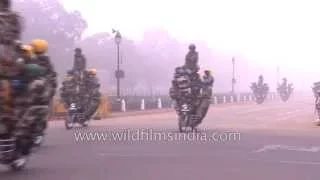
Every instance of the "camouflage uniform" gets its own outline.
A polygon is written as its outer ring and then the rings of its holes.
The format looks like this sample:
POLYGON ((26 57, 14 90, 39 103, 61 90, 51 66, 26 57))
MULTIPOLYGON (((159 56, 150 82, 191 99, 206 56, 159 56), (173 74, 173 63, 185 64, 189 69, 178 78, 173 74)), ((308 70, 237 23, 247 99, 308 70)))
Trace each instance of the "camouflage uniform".
POLYGON ((214 77, 211 75, 206 74, 206 75, 203 76, 203 96, 207 98, 211 98, 212 96, 212 89, 214 81, 214 77))
POLYGON ((172 82, 172 86, 170 89, 170 96, 176 103, 176 110, 179 114, 180 112, 180 103, 185 102, 191 103, 194 104, 195 102, 198 91, 199 88, 197 87, 198 81, 198 77, 199 75, 196 73, 198 76, 195 76, 195 74, 190 72, 186 67, 178 67, 175 69, 175 73, 174 78, 172 82))
POLYGON ((84 55, 79 53, 77 55, 77 52, 74 56, 74 62, 73 69, 77 71, 83 72, 86 68, 86 59, 84 55))
POLYGON ((60 96, 62 101, 65 105, 66 108, 69 108, 70 104, 76 99, 77 95, 77 82, 75 78, 72 74, 68 74, 65 78, 63 82, 62 83, 62 88, 60 90, 60 96))
POLYGON ((85 98, 87 103, 85 107, 85 111, 84 113, 86 117, 87 120, 89 120, 96 111, 100 103, 100 101, 101 95, 99 91, 100 85, 97 78, 95 76, 89 75, 85 78, 85 80, 84 84, 87 90, 85 98))
MULTIPOLYGON (((17 60, 20 55, 17 51, 16 41, 21 38, 22 26, 22 18, 16 13, 10 10, 10 4, 5 5, 9 7, 4 8, 3 2, 0 2, 0 64, 0 87, 1 91, 0 100, 1 107, 0 108, 0 138, 4 138, 17 137, 17 144, 16 142, 17 149, 16 154, 18 157, 18 154, 27 155, 30 149, 28 147, 31 139, 28 139, 25 126, 21 126, 22 122, 28 121, 24 118, 21 118, 20 114, 22 114, 18 108, 25 107, 31 103, 24 100, 30 94, 29 91, 22 93, 24 91, 17 91, 22 85, 28 81, 27 77, 23 75, 25 71, 23 62, 17 62, 17 60), (22 95, 26 93, 26 96, 22 95)), ((6 158, 10 158, 9 156, 6 158)))
POLYGON ((190 50, 187 54, 185 58, 185 67, 189 68, 191 71, 196 73, 196 71, 197 73, 199 69, 198 62, 198 52, 190 50))
POLYGON ((43 71, 40 66, 35 65, 31 66, 27 64, 19 76, 12 76, 10 81, 3 81, 2 86, 6 89, 10 91, 9 96, 3 96, 6 102, 10 108, 6 108, 6 106, 3 107, 1 114, 6 115, 1 117, 1 121, 8 121, 4 123, 8 126, 9 131, 4 132, 11 136, 17 137, 17 148, 19 155, 28 155, 30 151, 33 144, 32 129, 32 125, 36 122, 36 119, 44 115, 48 109, 35 109, 30 112, 28 112, 36 103, 43 95, 42 91, 38 89, 40 82, 37 80, 43 71), (12 83, 14 79, 17 83, 12 83), (10 84, 10 86, 7 85, 10 84))
MULTIPOLYGON (((37 105, 49 106, 48 107, 50 110, 50 106, 54 95, 55 95, 57 86, 57 74, 54 69, 53 65, 52 65, 49 57, 44 54, 37 54, 34 58, 34 62, 43 68, 45 73, 44 73, 42 77, 32 83, 38 83, 39 88, 38 86, 39 93, 43 96, 39 96, 37 100, 36 101, 37 105)), ((43 135, 43 133, 47 126, 47 122, 49 114, 49 111, 48 111, 47 115, 37 118, 37 123, 35 123, 33 129, 35 134, 43 135)))
POLYGON ((14 41, 22 39, 21 38, 22 29, 23 25, 23 21, 20 15, 19 14, 8 9, 2 8, 0 6, 0 44, 3 44, 12 45, 14 41))

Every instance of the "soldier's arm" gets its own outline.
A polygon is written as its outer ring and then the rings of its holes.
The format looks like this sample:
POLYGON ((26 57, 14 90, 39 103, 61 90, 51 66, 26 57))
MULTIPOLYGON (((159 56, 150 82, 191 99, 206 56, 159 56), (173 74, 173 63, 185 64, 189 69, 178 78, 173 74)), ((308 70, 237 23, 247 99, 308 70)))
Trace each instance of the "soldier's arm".
POLYGON ((83 65, 85 70, 87 66, 87 61, 85 56, 83 54, 83 58, 82 56, 83 60, 83 64, 84 63, 83 65))
POLYGON ((21 37, 24 27, 24 20, 22 16, 20 16, 20 14, 16 12, 13 12, 12 24, 14 27, 14 32, 17 36, 16 39, 17 37, 16 41, 17 40, 21 39, 21 37))

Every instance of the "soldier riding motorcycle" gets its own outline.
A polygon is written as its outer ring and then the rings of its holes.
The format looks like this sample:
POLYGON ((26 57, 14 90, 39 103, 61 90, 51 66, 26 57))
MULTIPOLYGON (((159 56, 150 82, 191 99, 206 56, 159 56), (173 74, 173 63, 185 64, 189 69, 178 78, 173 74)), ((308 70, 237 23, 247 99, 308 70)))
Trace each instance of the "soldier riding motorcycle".
POLYGON ((250 87, 253 92, 253 94, 255 98, 257 104, 262 104, 266 98, 269 92, 269 86, 265 83, 264 82, 263 76, 261 74, 259 77, 258 83, 252 83, 251 87, 250 87))
POLYGON ((84 72, 83 80, 80 84, 77 82, 77 78, 74 74, 74 71, 69 71, 61 89, 61 98, 65 105, 66 109, 68 109, 68 113, 66 121, 65 120, 66 129, 71 129, 75 123, 78 123, 85 127, 88 126, 90 120, 92 116, 96 111, 100 103, 100 99, 101 95, 99 91, 100 85, 96 76, 96 69, 90 69, 84 72))
MULTIPOLYGON (((198 60, 198 54, 195 50, 195 45, 191 44, 189 47, 189 52, 186 57, 186 61, 184 66, 175 68, 174 78, 172 81, 172 85, 169 92, 171 99, 175 101, 175 109, 179 118, 179 132, 185 132, 188 127, 190 127, 192 131, 199 125, 205 116, 207 112, 210 103, 210 99, 212 94, 212 87, 213 81, 206 81, 206 84, 204 85, 198 73, 199 68, 197 64, 198 60), (207 90, 203 92, 204 86, 212 86, 204 90, 207 90)), ((207 70, 207 80, 214 80, 210 77, 210 72, 207 70)))
POLYGON ((283 82, 280 86, 279 84, 277 90, 279 94, 281 99, 282 99, 282 101, 286 102, 289 98, 293 91, 292 83, 288 84, 287 83, 287 79, 285 78, 283 78, 283 82))
POLYGON ((11 0, 1 0, 0 3, 0 58, 0 163, 9 166, 14 170, 19 170, 25 167, 28 157, 30 156, 33 145, 32 125, 36 122, 36 118, 38 118, 38 111, 34 104, 39 96, 39 92, 37 90, 42 88, 41 83, 38 78, 42 76, 45 72, 43 68, 37 64, 32 62, 23 52, 26 52, 26 48, 18 41, 21 37, 22 29, 22 18, 15 12, 11 10, 11 0))
POLYGON ((33 51, 31 55, 32 61, 40 66, 44 69, 44 73, 42 77, 38 79, 43 82, 42 89, 39 89, 39 97, 36 102, 37 102, 38 107, 44 107, 43 111, 42 118, 39 117, 34 125, 34 131, 33 133, 35 134, 36 138, 34 142, 36 146, 40 146, 42 144, 44 135, 45 135, 45 131, 47 127, 47 123, 49 116, 49 111, 44 109, 50 109, 51 107, 52 101, 56 91, 57 85, 57 75, 49 57, 46 53, 48 49, 48 42, 44 40, 40 39, 35 39, 31 41, 30 46, 31 46, 33 51))
POLYGON ((91 118, 97 110, 100 104, 101 94, 99 90, 100 90, 100 84, 98 81, 97 74, 97 70, 92 68, 87 71, 84 80, 84 85, 86 90, 85 94, 86 100, 87 98, 85 105, 86 105, 85 112, 86 119, 90 120, 91 118))

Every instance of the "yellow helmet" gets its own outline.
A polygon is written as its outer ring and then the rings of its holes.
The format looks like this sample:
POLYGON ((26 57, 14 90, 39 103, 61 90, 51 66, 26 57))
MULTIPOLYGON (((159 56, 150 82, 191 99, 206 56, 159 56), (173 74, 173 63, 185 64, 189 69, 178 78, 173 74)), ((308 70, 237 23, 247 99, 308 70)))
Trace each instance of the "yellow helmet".
POLYGON ((32 56, 34 48, 33 50, 33 47, 30 45, 22 45, 21 48, 27 56, 32 56))
POLYGON ((212 73, 211 70, 204 70, 204 73, 208 73, 211 74, 212 73))
POLYGON ((33 39, 30 44, 33 48, 35 53, 45 53, 48 49, 48 42, 46 40, 40 39, 33 39))
POLYGON ((88 70, 88 73, 91 75, 96 75, 97 74, 97 70, 93 68, 92 68, 88 70))

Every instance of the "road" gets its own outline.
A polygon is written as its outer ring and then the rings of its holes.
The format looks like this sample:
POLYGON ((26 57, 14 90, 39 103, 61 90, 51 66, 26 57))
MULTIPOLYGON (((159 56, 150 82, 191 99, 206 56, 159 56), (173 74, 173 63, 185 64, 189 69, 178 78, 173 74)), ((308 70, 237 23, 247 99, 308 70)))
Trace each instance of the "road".
POLYGON ((185 180, 210 180, 214 179, 229 180, 288 180, 319 180, 320 154, 319 128, 312 123, 314 119, 313 98, 297 98, 287 103, 277 101, 269 101, 261 105, 250 103, 222 105, 212 106, 207 117, 201 126, 198 134, 183 135, 177 132, 176 116, 174 112, 166 112, 158 114, 111 118, 92 122, 90 129, 77 128, 67 132, 61 122, 51 122, 45 144, 31 159, 27 169, 21 172, 13 174, 4 167, 0 169, 0 179, 11 180, 23 179, 28 180, 83 180, 87 179, 98 180, 164 180, 168 179, 185 180), (101 139, 81 139, 80 136, 91 134, 99 134, 101 139))

